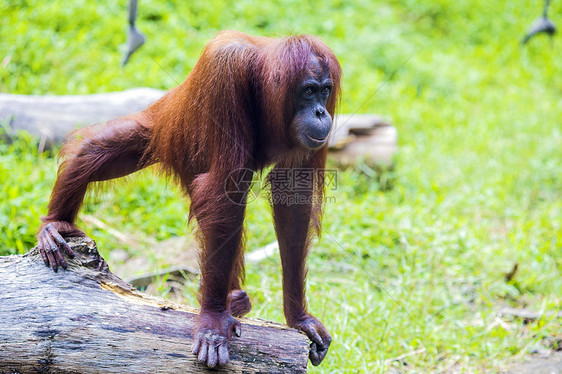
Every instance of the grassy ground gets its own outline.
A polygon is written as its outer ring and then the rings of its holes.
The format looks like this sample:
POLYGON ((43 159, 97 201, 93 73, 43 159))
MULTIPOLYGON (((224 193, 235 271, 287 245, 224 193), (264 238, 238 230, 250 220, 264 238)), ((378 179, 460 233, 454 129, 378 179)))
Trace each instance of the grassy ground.
MULTIPOLYGON (((467 372, 492 371, 547 344, 545 336, 562 338, 560 320, 545 318, 524 324, 522 320, 497 317, 497 310, 505 305, 543 311, 560 311, 562 283, 562 127, 562 40, 539 37, 522 49, 517 43, 540 10, 541 2, 413 0, 397 1, 289 1, 254 4, 237 1, 140 2, 138 26, 149 39, 124 69, 119 67, 126 32, 125 2, 7 0, 0 4, 0 91, 27 94, 84 94, 143 86, 169 88, 182 80, 194 64, 204 43, 219 29, 236 29, 255 34, 275 35, 293 32, 316 34, 333 47, 344 68, 343 112, 377 112, 392 120, 398 129, 400 146, 393 189, 384 193, 374 181, 354 170, 340 171, 338 189, 332 192, 336 202, 327 204, 322 239, 314 246, 309 262, 308 292, 310 308, 331 331, 335 340, 324 363, 310 372, 383 372, 394 366, 405 372, 437 372, 450 368, 467 372), (507 282, 504 276, 517 263, 520 267, 512 280, 507 282), (390 359, 407 353, 402 364, 390 359)), ((0 254, 26 250, 35 244, 34 233, 45 211, 57 164, 51 155, 37 155, 33 139, 0 144, 0 254)), ((184 233, 187 205, 178 192, 149 171, 116 188, 89 198, 82 212, 94 215, 123 232, 161 240, 184 233)), ((282 321, 280 265, 277 257, 248 268, 247 289, 256 307, 250 315, 282 321)), ((266 201, 260 198, 248 208, 248 247, 254 249, 275 239, 266 201)), ((79 224, 107 250, 124 247, 109 234, 84 221, 79 224)), ((554 1, 550 12, 555 23, 562 26, 562 4, 554 1)), ((154 260, 149 248, 124 248, 154 260)), ((195 289, 185 299, 195 304, 195 289)))

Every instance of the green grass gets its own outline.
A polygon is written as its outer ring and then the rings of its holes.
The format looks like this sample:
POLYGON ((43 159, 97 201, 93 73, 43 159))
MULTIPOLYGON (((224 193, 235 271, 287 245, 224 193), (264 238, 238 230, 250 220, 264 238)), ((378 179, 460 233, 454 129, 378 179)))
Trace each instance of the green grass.
MULTIPOLYGON (((392 120, 398 129, 400 149, 393 174, 395 188, 383 192, 373 180, 354 170, 340 171, 335 203, 326 205, 323 238, 313 247, 309 262, 308 292, 310 308, 333 334, 334 342, 324 363, 310 372, 383 372, 393 365, 406 372, 436 372, 451 366, 466 372, 492 371, 544 344, 546 336, 562 337, 560 320, 546 318, 526 324, 519 319, 497 318, 497 310, 504 305, 554 312, 561 309, 562 223, 562 40, 537 37, 524 49, 517 44, 527 28, 540 13, 541 2, 483 1, 331 1, 248 3, 236 1, 140 2, 138 26, 149 39, 124 69, 119 66, 125 40, 125 2, 5 1, 0 4, 0 92, 31 94, 79 94, 120 90, 140 86, 168 88, 183 80, 196 61, 202 46, 220 29, 238 29, 252 34, 275 35, 293 32, 318 34, 337 53, 344 71, 343 112, 377 112, 392 120), (408 353, 407 367, 387 360, 408 353), (517 262, 520 269, 508 283, 504 276, 517 262)), ((57 166, 52 155, 37 155, 34 139, 0 143, 0 254, 21 253, 35 244, 34 234, 44 213, 57 166)), ((177 189, 149 171, 114 189, 89 197, 83 210, 121 231, 143 238, 165 239, 186 232, 187 204, 177 189)), ((255 306, 252 315, 282 322, 280 264, 276 257, 247 268, 247 289, 255 306)), ((248 206, 248 248, 254 249, 275 239, 266 200, 260 199, 248 206)), ((124 247, 114 237, 86 222, 79 222, 105 252, 124 247)), ((550 13, 554 22, 562 26, 562 4, 553 1, 550 13)), ((125 248, 153 259, 149 248, 125 248)), ((185 299, 195 305, 196 281, 185 299)))

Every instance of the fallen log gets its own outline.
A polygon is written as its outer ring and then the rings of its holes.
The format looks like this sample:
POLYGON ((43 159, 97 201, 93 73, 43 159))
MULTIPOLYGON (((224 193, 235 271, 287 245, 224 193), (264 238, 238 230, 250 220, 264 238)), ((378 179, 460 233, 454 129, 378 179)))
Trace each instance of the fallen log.
POLYGON ((70 131, 85 126, 141 111, 161 97, 165 91, 149 88, 136 88, 120 92, 101 93, 86 95, 24 95, 0 93, 0 121, 7 122, 10 129, 17 130, 24 130, 41 138, 47 148, 64 140, 70 131))
MULTIPOLYGON (((68 270, 55 273, 44 265, 36 248, 24 255, 14 255, 0 258, 0 373, 28 373, 32 372, 59 373, 189 373, 205 370, 191 353, 192 331, 197 315, 195 309, 141 293, 118 277, 111 273, 105 261, 98 253, 94 241, 88 238, 70 238, 69 243, 77 257, 68 260, 68 270)), ((242 337, 233 340, 230 349, 231 361, 217 372, 255 372, 306 373, 310 342, 305 335, 284 325, 262 320, 242 318, 242 337)))
MULTIPOLYGON (((23 130, 41 138, 41 151, 63 141, 69 132, 77 128, 141 111, 164 95, 166 91, 149 88, 133 88, 125 91, 84 95, 24 95, 0 93, 0 120, 14 131, 23 130)), ((364 159, 373 164, 391 165, 393 157, 397 150, 396 129, 384 121, 381 116, 372 114, 337 114, 334 119, 334 128, 330 136, 329 147, 340 166, 352 165, 359 159, 364 159)))

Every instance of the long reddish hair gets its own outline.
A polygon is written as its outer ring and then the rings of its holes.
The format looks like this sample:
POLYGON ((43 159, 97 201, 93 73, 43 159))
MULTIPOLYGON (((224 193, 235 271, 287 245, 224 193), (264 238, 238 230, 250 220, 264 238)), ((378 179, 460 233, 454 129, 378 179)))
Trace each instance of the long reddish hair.
MULTIPOLYGON (((341 68, 332 50, 316 37, 308 35, 294 35, 280 38, 254 37, 235 31, 222 31, 203 48, 200 58, 185 81, 146 110, 147 117, 153 121, 152 138, 147 155, 160 163, 166 172, 179 178, 188 193, 199 187, 219 192, 224 185, 209 189, 209 183, 225 183, 220 179, 213 176, 225 176, 234 169, 248 168, 257 171, 274 162, 279 167, 297 167, 301 164, 317 169, 324 168, 327 148, 312 152, 296 146, 290 137, 290 120, 294 114, 293 101, 297 86, 307 74, 311 56, 315 56, 321 65, 329 70, 333 86, 326 108, 332 118, 340 99, 341 68)), ((195 213, 201 226, 202 220, 217 222, 222 218, 213 214, 213 207, 191 199, 190 219, 195 213)), ((313 212, 313 227, 319 230, 321 207, 316 203, 313 212)), ((317 180, 314 202, 322 202, 323 180, 317 180)), ((214 196, 217 205, 225 202, 225 196, 214 196)))

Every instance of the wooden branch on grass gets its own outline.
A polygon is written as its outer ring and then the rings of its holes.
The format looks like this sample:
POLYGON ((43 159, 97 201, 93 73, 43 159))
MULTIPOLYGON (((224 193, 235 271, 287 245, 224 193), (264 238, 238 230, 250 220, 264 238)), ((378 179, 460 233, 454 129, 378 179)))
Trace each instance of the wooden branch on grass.
POLYGON ((25 130, 34 135, 40 136, 47 147, 63 141, 69 132, 77 128, 108 120, 141 111, 161 97, 165 91, 149 88, 136 88, 125 91, 84 95, 23 95, 0 93, 0 121, 7 121, 10 128, 16 130, 25 130))
MULTIPOLYGON (((76 258, 68 260, 68 270, 55 273, 44 265, 36 248, 25 255, 0 257, 0 373, 54 372, 59 373, 186 373, 205 370, 191 353, 192 331, 197 315, 195 309, 141 293, 109 271, 107 264, 98 253, 94 241, 88 238, 70 238, 69 243, 76 254, 76 258)), ((242 318, 242 337, 232 341, 230 348, 231 361, 217 372, 252 372, 302 373, 306 372, 310 342, 305 335, 294 329, 268 321, 242 318)))
MULTIPOLYGON (((63 141, 69 132, 77 128, 141 111, 164 95, 165 91, 148 88, 136 88, 124 91, 86 95, 44 95, 23 95, 0 93, 0 120, 13 130, 24 130, 41 138, 41 151, 63 141)), ((397 140, 396 129, 388 124, 381 116, 373 114, 338 114, 334 119, 334 125, 329 142, 329 146, 336 161, 343 166, 354 164, 359 159, 364 159, 372 164, 391 165, 393 156, 397 150, 397 140)))
POLYGON ((511 316, 528 320, 535 320, 543 318, 543 317, 549 319, 554 317, 557 318, 562 318, 562 312, 548 311, 540 312, 526 309, 522 309, 507 307, 503 307, 499 312, 499 316, 511 316))

